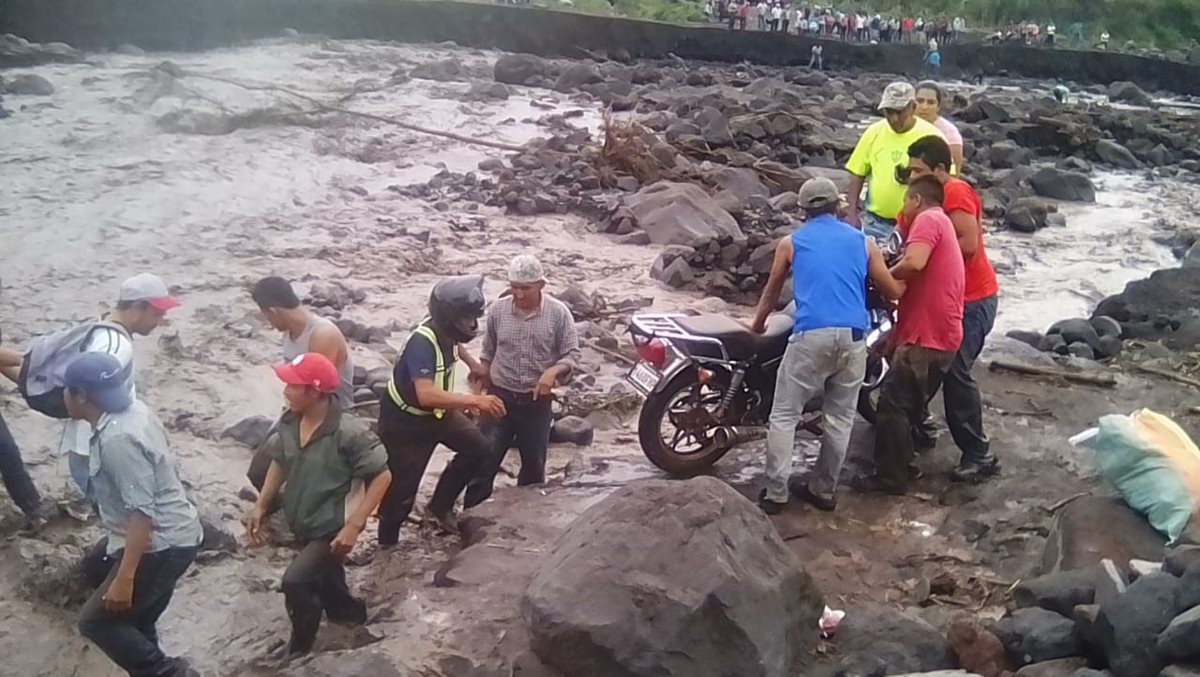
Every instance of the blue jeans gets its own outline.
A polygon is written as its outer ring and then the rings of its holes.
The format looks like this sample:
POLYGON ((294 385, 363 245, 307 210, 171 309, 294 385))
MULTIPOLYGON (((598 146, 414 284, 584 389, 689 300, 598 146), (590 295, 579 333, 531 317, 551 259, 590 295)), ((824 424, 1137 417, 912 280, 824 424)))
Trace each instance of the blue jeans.
POLYGON ((998 461, 990 451, 988 438, 983 429, 981 395, 977 384, 972 377, 971 370, 983 347, 987 336, 993 328, 999 303, 995 295, 988 298, 964 304, 963 341, 943 381, 944 402, 948 427, 956 444, 962 452, 961 465, 990 465, 998 461))
POLYGON ((18 508, 27 516, 32 517, 37 511, 41 502, 40 495, 29 475, 21 457, 19 448, 2 415, 0 415, 0 476, 7 491, 18 508))
POLYGON ((506 454, 515 441, 522 461, 518 477, 518 486, 541 484, 544 480, 546 459, 553 419, 550 397, 535 401, 529 393, 515 393, 494 387, 493 393, 503 401, 507 411, 506 416, 498 420, 489 420, 482 425, 481 430, 491 443, 490 453, 480 465, 465 494, 464 506, 469 508, 481 503, 491 496, 495 478, 506 454))
POLYGON ((894 219, 887 219, 868 211, 861 212, 860 220, 862 224, 864 233, 873 238, 877 244, 882 245, 892 234, 896 227, 896 223, 894 219))

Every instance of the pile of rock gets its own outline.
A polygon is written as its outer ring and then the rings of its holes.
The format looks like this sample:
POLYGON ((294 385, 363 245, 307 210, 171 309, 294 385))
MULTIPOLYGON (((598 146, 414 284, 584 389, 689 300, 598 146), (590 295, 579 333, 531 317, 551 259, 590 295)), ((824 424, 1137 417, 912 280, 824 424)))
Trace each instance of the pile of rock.
POLYGON ((51 63, 73 63, 85 61, 81 52, 64 43, 32 43, 25 39, 11 34, 0 35, 0 68, 9 68, 28 67, 51 63))
POLYGON ((1097 315, 1090 319, 1077 318, 1059 321, 1054 324, 1043 334, 1037 332, 1017 330, 1008 332, 1007 336, 1032 346, 1044 352, 1062 355, 1069 355, 1090 360, 1108 359, 1119 356, 1123 347, 1122 338, 1123 330, 1121 324, 1111 317, 1104 315, 1097 315))
POLYGON ((1043 564, 1044 575, 1019 581, 1012 589, 1012 609, 998 621, 979 620, 965 613, 946 618, 939 614, 941 631, 922 618, 919 611, 874 607, 850 609, 830 644, 833 659, 830 671, 809 673, 845 676, 878 675, 958 669, 983 677, 1111 677, 1200 676, 1200 546, 1183 545, 1164 551, 1164 539, 1142 517, 1117 500, 1086 496, 1060 510, 1049 538, 1043 564))
POLYGON ((1183 267, 1156 271, 1147 278, 1129 283, 1123 292, 1104 299, 1095 309, 1095 316, 1106 316, 1119 323, 1122 339, 1160 340, 1169 348, 1182 351, 1193 350, 1200 345, 1200 315, 1196 312, 1200 305, 1200 277, 1194 268, 1183 267))
POLYGON ((1164 564, 1135 563, 1127 569, 1109 559, 1093 567, 1050 574, 1018 583, 1013 593, 1017 609, 990 629, 1004 647, 1013 668, 1020 668, 1017 675, 1082 675, 1096 672, 1076 672, 1088 669, 1105 669, 1115 677, 1154 677, 1161 674, 1200 675, 1200 580, 1200 546, 1182 546, 1169 554, 1164 564))
MULTIPOLYGON (((855 123, 873 122, 885 76, 832 77, 789 68, 699 65, 673 60, 632 64, 614 60, 564 61, 517 54, 503 56, 494 64, 491 83, 474 83, 471 96, 484 96, 491 85, 541 88, 634 113, 612 124, 639 129, 635 159, 616 157, 609 145, 595 142, 586 130, 573 128, 565 114, 551 116, 553 135, 505 159, 493 158, 480 163, 480 173, 441 173, 426 184, 391 188, 406 195, 425 198, 445 212, 452 201, 464 201, 469 212, 481 204, 505 207, 509 213, 524 215, 576 212, 598 219, 601 229, 627 244, 656 244, 668 247, 653 267, 652 276, 671 287, 695 289, 727 300, 746 301, 761 287, 770 264, 770 245, 797 222, 796 191, 811 176, 829 176, 845 188, 850 175, 842 169, 860 135, 855 123)), ((1056 201, 1095 202, 1094 165, 1159 171, 1193 179, 1200 170, 1200 149, 1193 147, 1194 120, 1165 110, 1133 111, 1104 107, 1062 106, 1028 92, 989 90, 969 98, 954 96, 945 106, 964 134, 968 163, 966 175, 984 199, 985 213, 1003 227, 1025 232, 1066 224, 1056 201)), ((1110 357, 1117 346, 1111 342, 1049 340, 1047 350, 1088 355, 1110 357)), ((1126 82, 1094 92, 1121 102, 1146 106, 1151 97, 1126 82)), ((470 74, 442 63, 419 70, 421 76, 461 79, 470 74)))

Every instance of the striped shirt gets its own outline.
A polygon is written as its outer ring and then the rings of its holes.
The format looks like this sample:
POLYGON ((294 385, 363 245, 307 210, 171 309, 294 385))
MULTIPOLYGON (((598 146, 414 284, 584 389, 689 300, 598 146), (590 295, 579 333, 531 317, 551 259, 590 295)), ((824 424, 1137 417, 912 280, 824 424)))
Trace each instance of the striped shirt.
POLYGON ((499 388, 520 394, 532 392, 543 372, 553 366, 564 365, 572 371, 577 368, 580 351, 572 313, 564 303, 543 293, 541 306, 528 315, 518 310, 511 297, 503 298, 494 303, 488 314, 481 360, 491 364, 490 373, 492 384, 499 388))
MULTIPOLYGON (((112 327, 100 327, 94 331, 87 343, 83 348, 83 352, 100 352, 109 354, 117 358, 123 369, 132 364, 134 359, 134 346, 130 336, 112 327)), ((66 421, 60 451, 72 453, 82 456, 88 456, 92 434, 91 425, 86 421, 66 421)), ((136 389, 131 369, 128 386, 131 397, 136 400, 136 389)))

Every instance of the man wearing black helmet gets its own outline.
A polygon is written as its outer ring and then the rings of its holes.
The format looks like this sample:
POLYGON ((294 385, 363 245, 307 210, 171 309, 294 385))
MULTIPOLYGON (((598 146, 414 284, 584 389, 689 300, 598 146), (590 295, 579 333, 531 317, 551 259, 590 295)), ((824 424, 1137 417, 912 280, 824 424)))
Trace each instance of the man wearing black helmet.
POLYGON ((455 452, 455 456, 444 470, 428 506, 428 511, 446 531, 457 531, 453 507, 487 453, 488 443, 476 425, 463 414, 464 410, 476 410, 487 416, 500 418, 506 413, 502 401, 495 396, 454 393, 454 371, 459 345, 471 341, 478 332, 478 320, 483 314, 485 302, 481 276, 458 276, 441 279, 433 288, 429 303, 430 318, 414 329, 395 365, 388 387, 388 396, 382 399, 379 421, 379 435, 386 449, 393 481, 379 508, 379 543, 383 548, 394 546, 398 541, 400 529, 410 513, 429 460, 439 443, 455 452))

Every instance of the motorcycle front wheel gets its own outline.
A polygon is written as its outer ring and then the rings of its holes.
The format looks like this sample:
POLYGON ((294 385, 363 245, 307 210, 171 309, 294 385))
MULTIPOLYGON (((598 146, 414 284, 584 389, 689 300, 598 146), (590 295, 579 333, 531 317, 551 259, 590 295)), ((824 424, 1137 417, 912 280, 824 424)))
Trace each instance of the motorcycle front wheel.
POLYGON ((644 454, 657 467, 674 476, 687 478, 706 472, 732 448, 716 443, 714 415, 722 396, 721 390, 711 385, 700 384, 693 369, 678 374, 662 391, 649 395, 641 409, 638 426, 639 440, 644 454))

